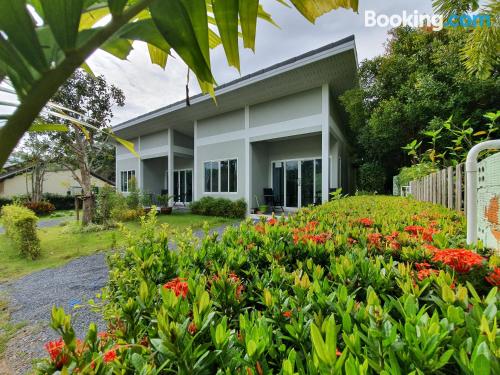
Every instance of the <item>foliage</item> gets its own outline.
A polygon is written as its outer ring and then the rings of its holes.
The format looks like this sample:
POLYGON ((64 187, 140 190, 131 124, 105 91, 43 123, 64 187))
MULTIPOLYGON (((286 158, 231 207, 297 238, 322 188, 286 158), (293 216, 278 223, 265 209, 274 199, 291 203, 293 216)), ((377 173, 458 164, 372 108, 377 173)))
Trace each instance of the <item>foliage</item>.
POLYGON ((49 193, 45 193, 43 196, 44 200, 48 201, 54 205, 56 210, 70 210, 75 209, 75 197, 70 195, 62 195, 49 193))
POLYGON ((13 203, 13 200, 11 198, 1 197, 0 198, 0 208, 1 208, 6 205, 9 205, 13 203))
POLYGON ((38 219, 34 212, 27 208, 16 205, 7 205, 2 207, 1 214, 5 228, 6 234, 13 242, 18 251, 21 255, 23 257, 35 259, 40 255, 40 241, 37 234, 37 223, 38 219))
POLYGON ((416 161, 422 163, 430 163, 435 167, 443 167, 451 165, 455 165, 465 162, 469 150, 476 144, 496 138, 499 128, 497 121, 500 116, 500 111, 486 113, 483 117, 488 121, 482 128, 474 128, 470 126, 470 119, 466 120, 460 126, 455 124, 452 117, 443 122, 437 119, 431 121, 430 126, 431 130, 423 132, 423 136, 429 139, 425 151, 422 145, 422 141, 417 143, 417 140, 413 140, 410 144, 402 148, 416 161))
POLYGON ((136 210, 140 208, 141 202, 141 193, 137 185, 137 181, 135 177, 132 177, 129 181, 129 186, 128 193, 126 196, 126 201, 129 209, 136 210))
POLYGON ((110 279, 103 293, 102 307, 108 324, 107 332, 98 332, 93 324, 84 340, 77 341, 69 318, 61 308, 52 310, 52 326, 62 338, 48 346, 59 350, 39 365, 38 373, 50 374, 77 367, 83 372, 90 368, 97 374, 127 372, 155 374, 166 373, 193 374, 313 374, 434 373, 493 374, 499 372, 497 315, 499 300, 497 289, 484 279, 494 266, 488 264, 488 256, 464 249, 464 218, 458 213, 408 199, 384 197, 353 197, 334 201, 319 207, 304 209, 294 216, 258 222, 246 221, 239 228, 229 227, 221 238, 207 234, 198 248, 190 236, 181 236, 176 251, 169 251, 170 239, 151 211, 139 234, 130 237, 126 253, 110 256, 110 279))
POLYGON ((211 216, 227 217, 236 218, 241 218, 245 217, 247 207, 246 202, 242 199, 234 201, 225 198, 203 197, 199 201, 195 201, 190 204, 191 211, 195 214, 211 216))
POLYGON ((410 182, 424 177, 438 170, 431 164, 429 163, 419 163, 413 165, 409 167, 403 167, 398 175, 399 179, 399 186, 407 186, 410 182))
POLYGON ((381 163, 377 162, 366 162, 360 166, 359 171, 359 185, 364 191, 377 192, 383 192, 386 179, 385 171, 381 163))
POLYGON ((121 198, 120 194, 116 192, 115 188, 108 185, 104 185, 99 191, 96 197, 96 203, 94 219, 99 224, 105 224, 109 223, 112 219, 112 214, 114 209, 119 205, 119 201, 121 198))
MULTIPOLYGON (((80 67, 90 70, 85 62, 96 50, 101 49, 121 59, 126 59, 130 52, 134 41, 147 42, 152 62, 165 68, 168 55, 175 52, 196 76, 203 92, 214 94, 215 80, 211 72, 210 49, 222 44, 229 65, 240 69, 238 37, 242 36, 244 47, 254 49, 257 17, 273 23, 271 16, 260 6, 259 0, 244 2, 216 0, 210 1, 156 0, 60 1, 36 0, 5 0, 0 3, 0 49, 0 81, 8 77, 21 101, 13 115, 7 115, 7 123, 0 131, 0 165, 4 164, 9 154, 59 87, 80 67), (96 25, 108 16, 110 21, 102 25, 96 25)), ((318 1, 290 0, 294 7, 311 22, 328 11, 341 7, 357 10, 358 0, 324 0, 318 1)), ((115 137, 116 140, 133 150, 131 143, 115 137)))
MULTIPOLYGON (((495 73, 488 79, 480 80, 467 74, 461 62, 462 49, 466 43, 468 31, 461 29, 453 30, 447 29, 437 32, 430 32, 423 30, 400 27, 391 31, 391 37, 388 41, 385 54, 362 62, 359 70, 360 88, 348 91, 340 98, 349 116, 349 127, 356 142, 358 165, 367 162, 378 162, 383 165, 387 179, 386 189, 389 190, 393 175, 397 174, 400 168, 415 161, 413 157, 408 158, 400 149, 416 139, 416 143, 424 142, 423 132, 436 130, 435 125, 444 122, 452 116, 454 123, 460 124, 470 118, 468 125, 474 132, 485 130, 489 121, 482 116, 487 112, 496 112, 500 96, 498 65, 495 65, 495 73)), ((451 144, 452 134, 443 135, 439 142, 447 146, 451 144)))
POLYGON ((26 203, 25 206, 26 207, 32 211, 38 216, 46 216, 52 213, 56 209, 54 205, 51 203, 47 201, 41 200, 43 201, 33 202, 31 201, 26 203))

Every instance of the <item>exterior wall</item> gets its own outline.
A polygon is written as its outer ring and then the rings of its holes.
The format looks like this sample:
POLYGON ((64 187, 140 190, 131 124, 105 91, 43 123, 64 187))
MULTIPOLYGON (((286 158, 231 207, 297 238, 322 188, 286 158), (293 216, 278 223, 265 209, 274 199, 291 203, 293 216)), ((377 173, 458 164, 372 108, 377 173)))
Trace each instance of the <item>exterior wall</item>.
POLYGON ((272 147, 269 143, 260 142, 262 143, 257 143, 251 144, 250 150, 252 158, 251 185, 251 192, 250 196, 252 200, 249 204, 250 207, 257 207, 257 203, 255 197, 257 196, 260 204, 264 204, 263 189, 273 187, 270 179, 271 171, 269 152, 272 147))
MULTIPOLYGON (((44 179, 44 184, 43 189, 44 193, 49 193, 61 195, 67 195, 67 191, 71 191, 71 188, 80 188, 80 184, 75 179, 70 171, 59 171, 55 172, 46 172, 44 179)), ((0 192, 0 196, 5 197, 10 197, 27 194, 26 178, 28 174, 24 174, 3 180, 3 192, 0 192)), ((108 184, 107 183, 92 176, 91 181, 93 186, 102 187, 108 184)), ((30 177, 28 177, 28 192, 32 190, 30 177)))
POLYGON ((308 158, 321 158, 321 135, 313 135, 315 136, 310 136, 273 142, 269 142, 269 160, 270 162, 278 160, 308 158))
POLYGON ((321 88, 317 88, 311 90, 277 99, 269 102, 263 103, 250 107, 250 114, 249 125, 251 128, 278 123, 290 120, 309 116, 321 113, 322 109, 321 104, 321 88))
MULTIPOLYGON (((117 161, 118 160, 123 158, 127 158, 134 157, 125 147, 120 144, 117 143, 116 145, 115 152, 117 161)), ((129 139, 129 141, 133 143, 135 147, 135 148, 138 152, 138 148, 139 138, 135 138, 133 139, 129 139)))
POLYGON ((165 172, 167 169, 167 159, 165 156, 160 158, 149 159, 143 161, 143 191, 155 194, 160 194, 162 189, 165 189, 165 172))
POLYGON ((117 191, 121 191, 121 171, 135 170, 135 174, 140 186, 140 173, 142 162, 134 156, 129 153, 130 157, 126 159, 116 160, 116 187, 117 191))
POLYGON ((176 131, 174 133, 174 145, 191 149, 193 149, 193 138, 183 134, 176 131))
POLYGON ((174 163, 174 170, 191 169, 193 169, 193 158, 181 157, 175 156, 174 163))
POLYGON ((221 134, 245 129, 244 109, 231 112, 210 118, 206 119, 198 120, 197 131, 197 137, 200 138, 212 136, 216 136, 221 134))
POLYGON ((139 137, 138 143, 136 148, 139 152, 142 159, 156 158, 165 156, 168 154, 169 148, 168 130, 166 130, 161 132, 150 134, 139 137))
POLYGON ((196 185, 196 195, 195 199, 197 200, 205 196, 211 196, 228 198, 234 200, 242 198, 245 198, 246 189, 245 170, 246 161, 245 152, 245 140, 239 140, 221 143, 214 145, 199 146, 197 150, 197 158, 195 168, 195 173, 197 174, 196 185), (204 193, 204 161, 214 161, 224 159, 234 159, 235 157, 238 161, 237 168, 238 177, 237 182, 237 193, 204 193))

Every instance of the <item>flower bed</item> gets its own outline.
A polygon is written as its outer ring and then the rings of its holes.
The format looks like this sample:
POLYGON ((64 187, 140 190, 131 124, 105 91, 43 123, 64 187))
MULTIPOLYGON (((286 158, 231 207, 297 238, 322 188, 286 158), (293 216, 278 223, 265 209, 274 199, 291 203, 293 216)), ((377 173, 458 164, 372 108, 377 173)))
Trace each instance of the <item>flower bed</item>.
POLYGON ((370 196, 343 199, 312 209, 304 209, 287 221, 272 219, 255 224, 247 220, 238 228, 229 228, 220 240, 216 234, 206 236, 198 248, 188 234, 179 240, 179 252, 168 251, 168 238, 158 229, 153 213, 143 225, 142 234, 131 239, 126 253, 111 256, 110 281, 101 296, 107 304, 101 305, 110 329, 99 334, 92 325, 85 340, 76 340, 68 316, 60 309, 53 309, 52 325, 64 340, 48 344, 51 356, 40 365, 39 373, 53 373, 65 367, 72 373, 90 373, 269 374, 361 374, 370 373, 405 374, 409 373, 492 374, 500 372, 498 358, 500 337, 497 325, 499 299, 496 286, 500 280, 498 259, 482 249, 479 253, 464 249, 464 218, 457 213, 408 199, 370 196))

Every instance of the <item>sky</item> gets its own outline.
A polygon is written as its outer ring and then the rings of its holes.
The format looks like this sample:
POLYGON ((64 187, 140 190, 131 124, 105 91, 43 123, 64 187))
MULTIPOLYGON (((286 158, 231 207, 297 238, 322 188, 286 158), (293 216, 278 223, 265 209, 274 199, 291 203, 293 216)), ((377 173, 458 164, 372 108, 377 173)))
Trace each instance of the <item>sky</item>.
MULTIPOLYGON (((405 10, 409 12, 417 11, 428 14, 432 14, 432 0, 360 0, 360 7, 358 15, 350 10, 338 9, 322 16, 313 25, 309 22, 293 8, 284 7, 275 0, 263 0, 262 4, 265 10, 272 15, 279 28, 261 20, 257 22, 256 53, 240 46, 241 66, 241 73, 227 64, 222 45, 211 51, 213 73, 218 84, 222 84, 274 64, 354 34, 356 39, 358 60, 368 59, 383 53, 389 27, 365 27, 365 10, 372 10, 380 14, 400 14, 405 10)), ((127 60, 120 60, 102 51, 97 52, 89 59, 89 65, 95 73, 104 75, 107 81, 123 90, 126 98, 125 106, 115 108, 112 123, 117 124, 184 98, 187 68, 179 58, 169 58, 165 71, 150 62, 147 48, 144 43, 136 42, 127 60)), ((190 95, 200 92, 195 78, 191 74, 190 95)))

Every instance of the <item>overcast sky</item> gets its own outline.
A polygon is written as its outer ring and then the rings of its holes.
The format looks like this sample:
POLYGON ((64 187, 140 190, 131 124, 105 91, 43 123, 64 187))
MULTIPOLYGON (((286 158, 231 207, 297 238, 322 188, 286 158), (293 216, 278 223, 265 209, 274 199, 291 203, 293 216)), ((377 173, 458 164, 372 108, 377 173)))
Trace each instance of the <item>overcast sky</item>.
MULTIPOLYGON (((359 14, 349 11, 340 9, 327 14, 318 19, 315 24, 311 24, 294 9, 287 8, 273 0, 264 0, 263 5, 280 27, 278 28, 262 20, 258 20, 256 46, 256 54, 241 47, 241 75, 245 75, 353 34, 355 35, 359 60, 370 58, 383 53, 388 29, 382 28, 368 28, 364 26, 364 13, 367 9, 375 11, 379 14, 401 14, 403 10, 432 13, 431 0, 361 0, 359 14)), ((185 97, 186 67, 179 59, 170 58, 165 71, 150 63, 147 48, 144 43, 134 43, 134 49, 126 61, 119 60, 104 52, 100 51, 90 58, 89 64, 96 73, 105 75, 106 79, 123 90, 126 97, 125 107, 115 109, 113 123, 116 124, 181 99, 185 97)), ((221 84, 240 77, 240 73, 235 69, 228 66, 223 53, 223 49, 221 45, 212 52, 212 66, 217 83, 221 84)), ((190 95, 199 92, 195 79, 191 79, 190 95)))

